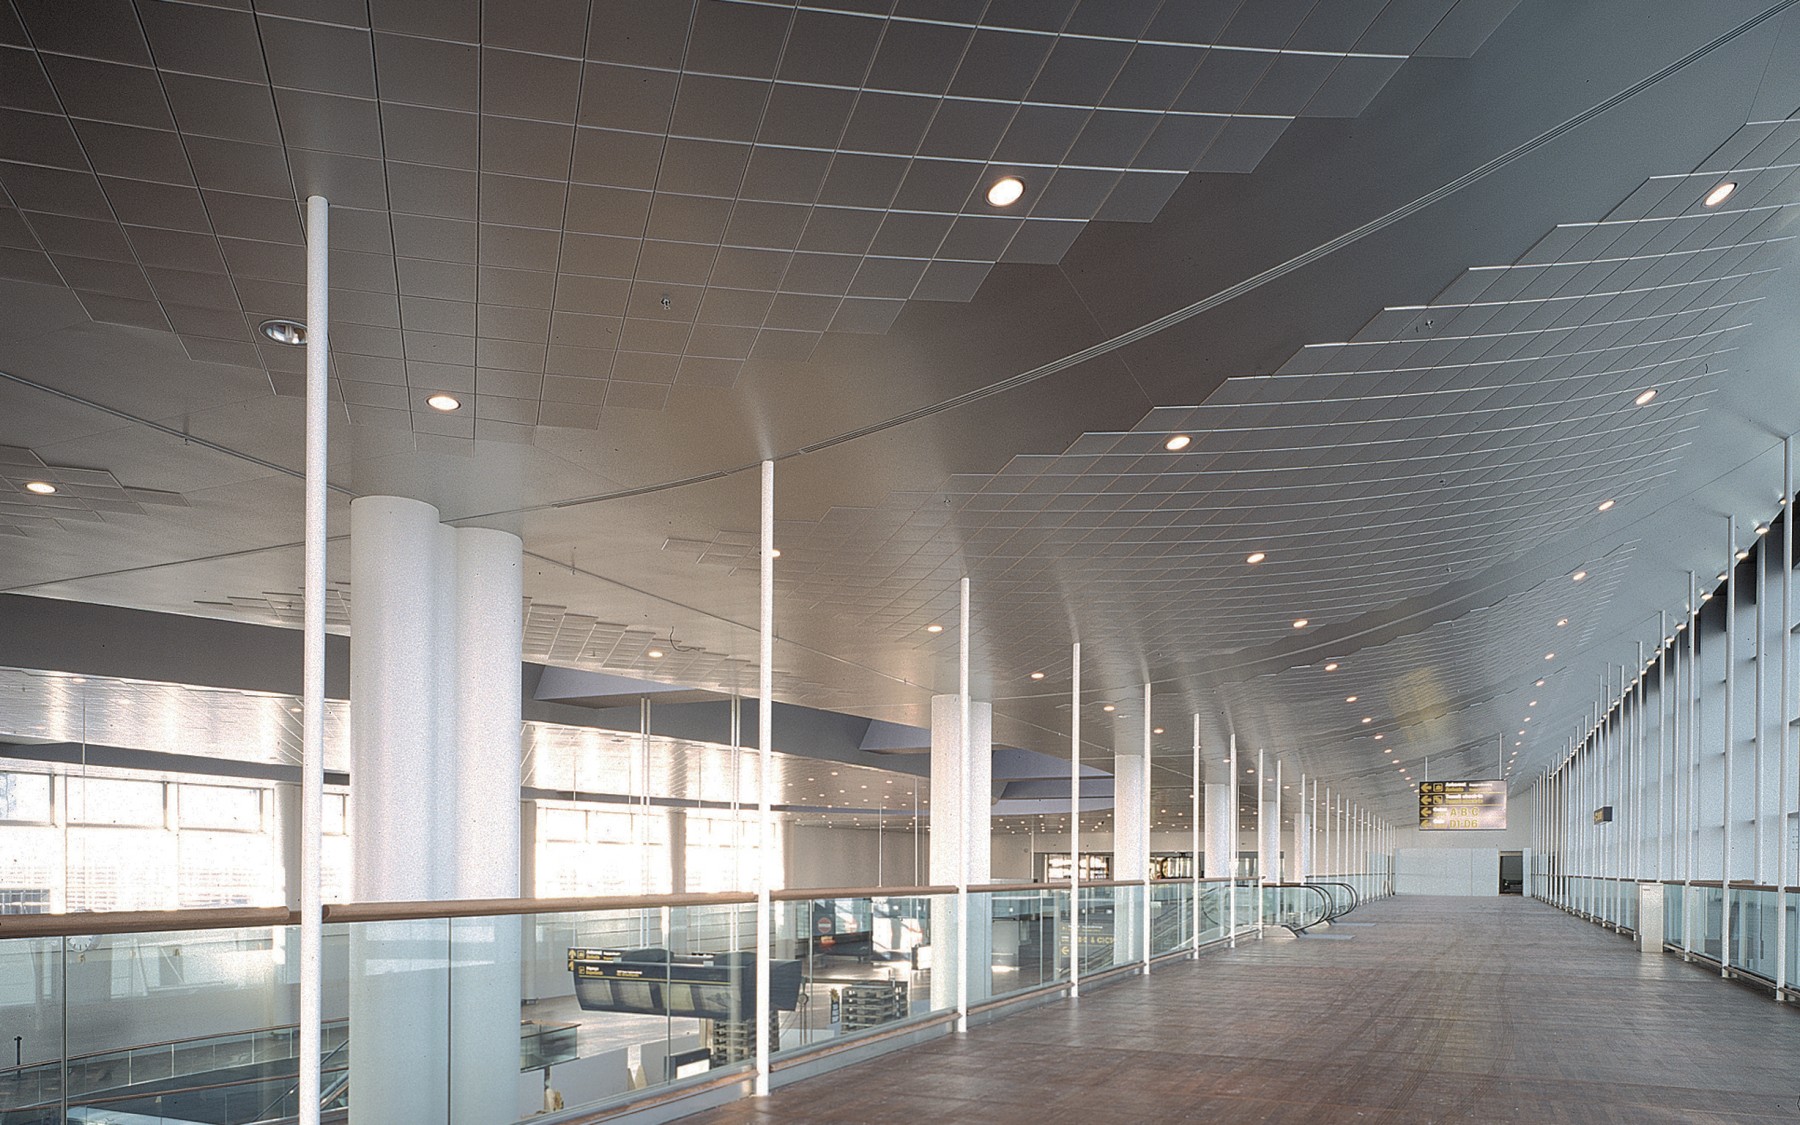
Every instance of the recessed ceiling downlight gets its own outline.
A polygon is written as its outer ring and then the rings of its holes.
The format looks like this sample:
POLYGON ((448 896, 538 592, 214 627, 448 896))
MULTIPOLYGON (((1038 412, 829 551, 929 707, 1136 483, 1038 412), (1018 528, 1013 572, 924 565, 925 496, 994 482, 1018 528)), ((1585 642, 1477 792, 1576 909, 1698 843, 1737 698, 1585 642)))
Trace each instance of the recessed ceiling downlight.
POLYGON ((1711 208, 1716 208, 1730 198, 1734 193, 1738 185, 1735 181, 1728 180, 1720 183, 1710 190, 1702 201, 1704 207, 1711 208))
POLYGON ((1643 391, 1635 397, 1634 402, 1637 406, 1642 406, 1646 405, 1655 398, 1658 392, 1654 387, 1643 391))
POLYGON ((1597 505, 1597 511, 1604 512, 1611 510, 1615 505, 1616 501, 1613 499, 1608 499, 1597 505))
POLYGON ((1166 451, 1177 452, 1183 450, 1191 444, 1191 435, 1177 434, 1168 438, 1164 443, 1166 451))
POLYGON ((1246 563, 1252 565, 1258 564, 1265 560, 1266 556, 1264 552, 1258 551, 1252 553, 1246 557, 1246 563))
POLYGON ((428 406, 441 412, 452 412, 458 410, 461 404, 457 397, 444 393, 437 393, 428 397, 426 401, 428 406))
POLYGON ((272 318, 259 323, 259 330, 262 335, 274 342, 288 346, 303 346, 306 341, 306 327, 302 322, 281 318, 272 318))
POLYGON ((57 493, 57 487, 50 482, 39 480, 34 480, 25 483, 24 488, 29 492, 40 495, 51 495, 57 493))
POLYGON ((991 205, 997 207, 1007 207, 1017 202, 1024 194, 1024 184, 1018 177, 1006 176, 994 182, 988 190, 986 198, 991 205))

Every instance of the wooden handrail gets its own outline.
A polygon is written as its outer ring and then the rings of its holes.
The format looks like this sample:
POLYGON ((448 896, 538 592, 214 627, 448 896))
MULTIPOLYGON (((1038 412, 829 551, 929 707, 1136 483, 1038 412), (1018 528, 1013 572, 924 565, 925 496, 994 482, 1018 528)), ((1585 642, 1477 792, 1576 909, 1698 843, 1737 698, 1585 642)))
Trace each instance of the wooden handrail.
POLYGON ((327 904, 323 910, 325 923, 424 920, 463 917, 513 916, 534 914, 579 913, 614 910, 717 905, 738 905, 755 903, 756 895, 742 892, 717 892, 651 895, 552 898, 517 898, 327 904))
POLYGON ((771 900, 782 902, 847 898, 902 897, 915 897, 956 894, 956 886, 927 885, 912 887, 853 887, 823 888, 786 888, 770 892, 771 900))
POLYGON ((285 926, 298 923, 298 915, 284 907, 226 907, 182 910, 154 911, 83 912, 59 914, 0 915, 0 938, 55 937, 285 926))

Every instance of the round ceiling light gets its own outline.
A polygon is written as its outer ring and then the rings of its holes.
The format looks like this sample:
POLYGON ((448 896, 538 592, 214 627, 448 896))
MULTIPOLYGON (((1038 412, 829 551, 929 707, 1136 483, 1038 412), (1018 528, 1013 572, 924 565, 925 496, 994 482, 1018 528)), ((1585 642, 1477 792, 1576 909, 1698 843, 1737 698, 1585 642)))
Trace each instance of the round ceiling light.
POLYGON ((1636 396, 1634 400, 1635 405, 1642 406, 1646 405, 1655 398, 1658 392, 1654 387, 1643 391, 1636 396))
POLYGON ((302 322, 280 318, 272 318, 259 323, 259 330, 263 336, 276 343, 288 346, 303 346, 306 341, 306 327, 302 322))
POLYGON ((662 659, 665 654, 663 650, 654 648, 649 650, 647 654, 650 659, 662 659))
POLYGON ((987 191, 986 198, 990 205, 997 207, 1007 207, 1017 202, 1024 194, 1024 184, 1018 177, 1006 176, 994 182, 987 191))
POLYGON ((1348 695, 1345 700, 1346 703, 1353 703, 1357 701, 1359 697, 1356 695, 1348 695))
POLYGON ((1250 565, 1258 564, 1265 560, 1266 556, 1265 552, 1257 551, 1247 556, 1246 563, 1250 565))
POLYGON ((940 624, 935 623, 926 625, 926 632, 933 634, 941 633, 944 627, 940 624))
POLYGON ((1572 581, 1579 582, 1583 581, 1589 574, 1584 570, 1579 570, 1572 575, 1572 581))
POLYGON ((1109 703, 1103 705, 1102 710, 1107 713, 1111 713, 1116 711, 1116 706, 1109 703))
POLYGON ((1597 511, 1604 512, 1611 510, 1615 505, 1616 501, 1613 499, 1608 499, 1597 505, 1597 511))
POLYGON ((1723 181, 1710 190, 1702 200, 1703 206, 1710 208, 1718 207, 1733 195, 1738 185, 1735 181, 1723 181))
POLYGON ((428 406, 441 412, 450 412, 458 410, 461 405, 460 400, 447 393, 437 393, 428 397, 426 401, 428 406))
POLYGON ((54 494, 58 491, 56 486, 50 482, 39 480, 34 480, 25 483, 24 488, 29 492, 40 495, 49 495, 54 494))
POLYGON ((1304 618, 1300 618, 1293 622, 1293 628, 1299 629, 1304 628, 1309 624, 1308 619, 1304 618))
POLYGON ((1326 663, 1323 671, 1330 672, 1337 670, 1339 666, 1336 662, 1326 663))
POLYGON ((1035 681, 1044 679, 1046 674, 1040 671, 1038 672, 1034 672, 1030 674, 1030 678, 1035 681))
POLYGON ((1186 449, 1192 442, 1191 436, 1184 434, 1178 434, 1170 437, 1164 443, 1165 450, 1176 452, 1186 449))

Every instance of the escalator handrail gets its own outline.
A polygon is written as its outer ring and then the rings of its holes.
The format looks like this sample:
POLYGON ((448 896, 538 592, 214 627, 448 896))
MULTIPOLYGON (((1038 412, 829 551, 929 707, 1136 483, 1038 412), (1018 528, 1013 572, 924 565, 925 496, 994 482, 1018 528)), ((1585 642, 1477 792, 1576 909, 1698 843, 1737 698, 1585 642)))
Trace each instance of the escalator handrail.
POLYGON ((1270 889, 1286 890, 1293 889, 1307 889, 1319 896, 1322 906, 1318 918, 1298 926, 1283 922, 1279 923, 1297 935, 1305 933, 1308 929, 1332 918, 1335 904, 1333 896, 1320 885, 1309 883, 1300 884, 1271 884, 1270 889))
POLYGON ((1332 902, 1332 912, 1328 920, 1334 921, 1351 913, 1360 903, 1360 899, 1354 887, 1350 884, 1333 880, 1315 880, 1308 885, 1315 885, 1321 887, 1341 887, 1349 893, 1348 905, 1338 910, 1338 897, 1335 893, 1329 892, 1332 902))

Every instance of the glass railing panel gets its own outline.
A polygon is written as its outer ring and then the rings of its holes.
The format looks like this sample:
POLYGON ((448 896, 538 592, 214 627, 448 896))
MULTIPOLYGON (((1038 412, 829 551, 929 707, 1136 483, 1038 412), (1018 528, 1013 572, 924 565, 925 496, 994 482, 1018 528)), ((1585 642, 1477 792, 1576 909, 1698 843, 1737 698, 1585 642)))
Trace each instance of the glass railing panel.
POLYGON ((1077 936, 1081 973, 1086 976, 1106 971, 1131 961, 1128 943, 1123 949, 1119 944, 1119 915, 1129 910, 1128 893, 1130 887, 1082 887, 1077 936))
POLYGON ((1227 888, 1225 884, 1203 883, 1200 887, 1200 922, 1199 941, 1203 945, 1220 940, 1226 936, 1227 888))
MULTIPOLYGON (((782 1008, 777 1052, 793 1051, 845 1036, 880 1030, 884 1025, 954 1008, 958 1001, 956 895, 934 895, 804 900, 777 903, 775 957, 796 964, 800 992, 791 1009, 782 1008)), ((995 935, 986 895, 970 894, 971 1005, 987 999, 992 980, 990 945, 995 935)))
POLYGON ((1777 929, 1780 919, 1776 894, 1772 891, 1757 889, 1732 889, 1729 896, 1731 915, 1731 965, 1773 980, 1777 974, 1777 929))
MULTIPOLYGON (((456 955, 450 981, 453 1025, 469 1030, 458 1041, 495 1043, 485 1069, 496 1075, 509 1066, 517 1081, 508 1092, 511 1115, 478 1118, 511 1121, 560 1105, 572 1107, 626 1099, 632 1094, 715 1070, 748 1068, 755 1052, 755 905, 726 903, 452 920, 451 939, 456 955), (517 992, 508 991, 503 965, 513 947, 523 955, 515 961, 517 992), (517 1055, 498 1045, 516 1036, 517 1055), (482 997, 486 1004, 465 1009, 461 1003, 482 997)), ((778 946, 772 979, 777 1021, 792 1013, 799 990, 797 961, 778 946)))
POLYGON ((1685 916, 1684 887, 1677 883, 1665 883, 1663 912, 1664 924, 1664 941, 1667 946, 1678 948, 1682 947, 1685 933, 1685 916))
POLYGON ((988 995, 994 998, 1068 980, 1068 891, 1038 888, 992 892, 977 896, 987 901, 990 923, 988 995))
POLYGON ((1162 956, 1190 947, 1193 933, 1193 884, 1188 882, 1164 882, 1151 884, 1151 948, 1153 956, 1162 956))
POLYGON ((31 1107, 46 1107, 60 1112, 63 1074, 61 1065, 63 1032, 65 938, 17 938, 0 941, 0 1028, 5 1030, 5 1065, 0 1067, 0 1123, 62 1119, 33 1111, 31 1107))

